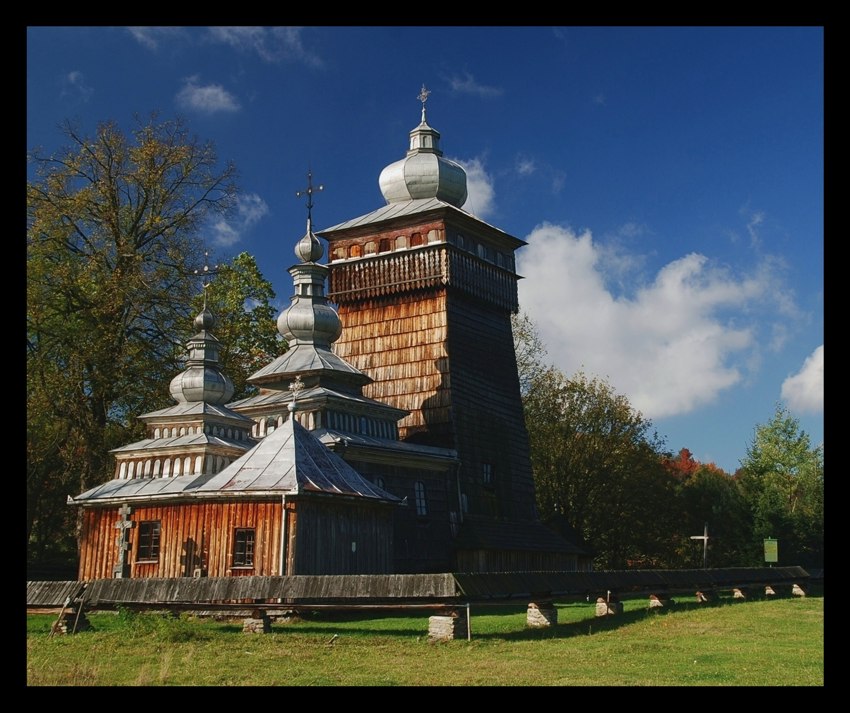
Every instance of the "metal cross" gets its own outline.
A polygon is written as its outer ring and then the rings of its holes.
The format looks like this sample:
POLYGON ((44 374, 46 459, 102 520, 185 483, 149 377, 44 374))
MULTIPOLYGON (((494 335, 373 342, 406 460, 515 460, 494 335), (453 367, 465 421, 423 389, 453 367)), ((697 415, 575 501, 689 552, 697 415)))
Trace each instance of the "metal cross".
POLYGON ((312 216, 311 216, 313 204, 312 195, 315 191, 322 191, 325 186, 321 185, 314 187, 312 184, 312 171, 308 169, 308 187, 304 190, 296 192, 296 197, 301 197, 307 194, 307 202, 308 220, 312 223, 312 216))
POLYGON ((417 98, 422 102, 422 109, 421 120, 424 124, 425 120, 426 112, 425 104, 431 91, 426 89, 424 82, 417 98))
POLYGON ((293 395, 292 404, 294 408, 294 406, 299 393, 304 389, 304 385, 299 374, 294 381, 289 384, 289 389, 293 395))

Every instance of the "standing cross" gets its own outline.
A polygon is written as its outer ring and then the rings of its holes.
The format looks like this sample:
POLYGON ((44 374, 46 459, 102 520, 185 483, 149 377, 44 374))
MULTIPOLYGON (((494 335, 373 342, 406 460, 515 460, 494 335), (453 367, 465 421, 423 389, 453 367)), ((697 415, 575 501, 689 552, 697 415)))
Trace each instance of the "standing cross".
POLYGON ((704 545, 703 548, 703 569, 707 568, 707 546, 709 538, 708 531, 708 526, 705 522, 704 530, 704 534, 700 536, 691 536, 690 539, 703 540, 704 545))
POLYGON ((113 568, 113 578, 122 578, 128 575, 127 569, 128 565, 127 558, 130 547, 129 534, 129 530, 135 527, 135 523, 129 519, 133 509, 128 505, 124 504, 119 508, 118 512, 120 519, 115 523, 114 527, 120 531, 116 539, 116 544, 118 548, 118 556, 116 565, 113 568))

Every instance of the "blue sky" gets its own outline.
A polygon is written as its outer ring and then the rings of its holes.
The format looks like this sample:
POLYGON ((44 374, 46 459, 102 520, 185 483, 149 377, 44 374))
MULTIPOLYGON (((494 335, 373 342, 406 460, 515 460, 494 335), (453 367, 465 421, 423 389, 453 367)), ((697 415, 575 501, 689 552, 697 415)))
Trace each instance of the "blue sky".
POLYGON ((545 359, 570 375, 579 370, 605 379, 652 423, 673 453, 686 446, 696 459, 735 472, 758 425, 769 421, 778 402, 788 407, 815 444, 823 444, 824 244, 824 52, 822 27, 137 27, 29 27, 27 31, 27 148, 55 149, 65 144, 57 126, 65 119, 77 120, 87 134, 105 119, 131 131, 134 115, 184 118, 198 138, 214 141, 221 160, 234 160, 240 174, 240 213, 228 224, 209 225, 205 238, 217 261, 248 250, 275 289, 279 309, 289 305, 294 244, 304 233, 306 208, 295 193, 305 188, 308 169, 325 190, 315 195, 314 226, 320 230, 384 205, 377 179, 383 167, 403 157, 420 115, 419 89, 428 86, 428 123, 440 132, 443 152, 467 168, 470 196, 464 208, 529 244, 517 252, 520 307, 534 320, 547 350, 545 359))

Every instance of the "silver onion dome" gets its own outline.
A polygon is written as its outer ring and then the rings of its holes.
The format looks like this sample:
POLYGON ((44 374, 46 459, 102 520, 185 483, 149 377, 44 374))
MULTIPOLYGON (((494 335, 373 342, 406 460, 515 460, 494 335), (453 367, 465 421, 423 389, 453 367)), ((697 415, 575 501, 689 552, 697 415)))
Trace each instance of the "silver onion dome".
POLYGON ((383 196, 388 204, 426 198, 436 198, 457 207, 462 207, 467 198, 467 179, 465 170, 458 164, 445 158, 439 147, 440 134, 426 123, 425 101, 429 93, 423 86, 419 97, 422 102, 422 112, 420 124, 410 132, 410 147, 405 157, 385 167, 379 177, 379 185, 383 196))

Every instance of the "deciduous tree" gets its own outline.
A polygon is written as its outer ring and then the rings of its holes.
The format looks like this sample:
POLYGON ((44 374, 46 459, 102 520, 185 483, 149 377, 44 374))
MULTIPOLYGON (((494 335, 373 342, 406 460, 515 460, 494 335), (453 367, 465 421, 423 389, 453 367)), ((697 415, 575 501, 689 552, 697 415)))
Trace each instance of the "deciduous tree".
POLYGON ((824 479, 823 446, 812 446, 809 435, 801 429, 799 422, 782 404, 777 404, 772 418, 769 422, 757 426, 738 475, 742 487, 751 509, 754 524, 753 563, 761 562, 763 538, 773 537, 779 540, 779 560, 783 564, 823 567, 824 479))
POLYGON ((236 195, 234 166, 220 166, 213 146, 193 138, 180 120, 160 122, 154 117, 126 136, 115 123, 104 123, 89 137, 67 122, 63 128, 68 147, 52 155, 35 150, 29 156, 32 172, 27 184, 27 251, 28 541, 39 551, 67 540, 68 529, 55 504, 111 476, 110 448, 120 445, 139 427, 132 416, 161 404, 162 387, 174 374, 182 348, 175 339, 189 323, 190 298, 198 289, 197 280, 188 277, 200 263, 203 250, 201 231, 210 213, 227 213, 236 195))

